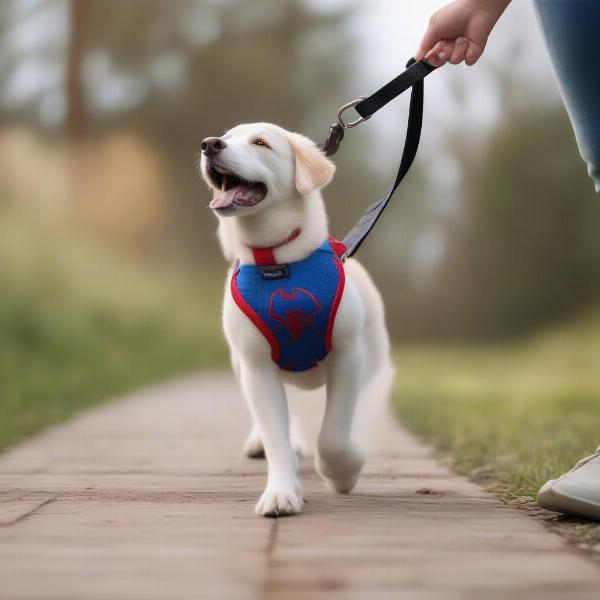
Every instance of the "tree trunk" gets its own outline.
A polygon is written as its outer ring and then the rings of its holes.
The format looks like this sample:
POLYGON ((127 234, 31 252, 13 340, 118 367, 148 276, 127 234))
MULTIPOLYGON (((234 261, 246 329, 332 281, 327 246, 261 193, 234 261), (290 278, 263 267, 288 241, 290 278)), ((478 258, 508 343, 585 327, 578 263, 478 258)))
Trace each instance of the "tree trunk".
POLYGON ((69 141, 74 142, 81 141, 86 132, 86 119, 85 102, 82 78, 82 62, 84 47, 84 29, 89 0, 71 0, 69 17, 70 23, 70 38, 67 61, 67 69, 66 90, 68 106, 66 129, 69 141))

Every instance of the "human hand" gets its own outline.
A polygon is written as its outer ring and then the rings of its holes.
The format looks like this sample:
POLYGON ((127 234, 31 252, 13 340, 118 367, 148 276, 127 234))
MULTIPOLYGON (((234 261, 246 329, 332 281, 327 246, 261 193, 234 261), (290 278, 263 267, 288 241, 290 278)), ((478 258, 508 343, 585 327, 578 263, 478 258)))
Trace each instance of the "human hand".
POLYGON ((436 68, 448 62, 455 65, 465 61, 468 66, 472 65, 479 59, 483 52, 490 32, 511 0, 455 0, 439 10, 431 16, 427 30, 415 55, 416 60, 426 60, 436 68))

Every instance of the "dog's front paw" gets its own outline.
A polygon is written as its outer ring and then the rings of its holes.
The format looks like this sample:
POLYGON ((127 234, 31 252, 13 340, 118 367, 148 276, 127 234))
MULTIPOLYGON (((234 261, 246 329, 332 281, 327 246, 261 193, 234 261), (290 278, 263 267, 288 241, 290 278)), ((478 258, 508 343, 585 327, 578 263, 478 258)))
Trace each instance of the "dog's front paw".
POLYGON ((296 485, 295 489, 290 490, 268 485, 264 491, 255 508, 256 514, 267 517, 278 517, 296 514, 300 512, 304 501, 301 490, 299 485, 296 485))

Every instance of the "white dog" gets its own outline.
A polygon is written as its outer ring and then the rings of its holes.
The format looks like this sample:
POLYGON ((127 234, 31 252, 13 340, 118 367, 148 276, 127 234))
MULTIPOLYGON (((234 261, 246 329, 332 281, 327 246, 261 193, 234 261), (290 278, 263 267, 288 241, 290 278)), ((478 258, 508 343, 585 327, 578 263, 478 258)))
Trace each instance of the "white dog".
POLYGON ((223 327, 231 352, 232 364, 255 423, 244 446, 248 457, 264 453, 268 462, 268 484, 256 506, 257 515, 278 516, 299 513, 304 500, 297 472, 297 458, 290 440, 288 411, 284 382, 308 389, 327 384, 326 408, 317 444, 316 468, 330 489, 341 494, 350 492, 358 480, 365 458, 352 439, 352 423, 356 402, 361 389, 380 367, 389 366, 389 343, 381 297, 364 268, 351 258, 342 265, 340 243, 328 238, 327 218, 320 190, 332 180, 336 167, 309 139, 268 123, 238 125, 219 137, 206 138, 202 144, 201 171, 213 194, 210 206, 219 218, 219 237, 225 257, 234 263, 228 276, 223 309, 223 327))

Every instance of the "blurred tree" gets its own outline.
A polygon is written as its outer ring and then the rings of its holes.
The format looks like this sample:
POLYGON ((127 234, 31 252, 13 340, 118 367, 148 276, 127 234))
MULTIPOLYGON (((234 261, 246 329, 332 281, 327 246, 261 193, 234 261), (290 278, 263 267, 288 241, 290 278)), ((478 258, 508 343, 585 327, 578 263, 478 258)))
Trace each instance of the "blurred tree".
POLYGON ((566 316, 597 300, 600 292, 600 204, 578 152, 570 124, 562 106, 543 109, 528 102, 523 92, 517 93, 510 73, 500 69, 496 74, 501 92, 501 117, 490 133, 481 141, 468 137, 458 128, 451 132, 447 141, 448 150, 462 163, 463 177, 457 192, 463 204, 462 219, 445 223, 446 249, 432 284, 421 290, 410 286, 392 318, 405 335, 495 339, 524 333, 566 316))
POLYGON ((597 299, 600 286, 600 206, 577 149, 572 130, 562 107, 551 111, 518 110, 509 112, 488 144, 482 161, 466 196, 470 216, 469 231, 465 243, 473 289, 472 304, 473 332, 480 337, 510 335, 541 326, 566 315, 597 299))
POLYGON ((86 110, 82 74, 82 66, 85 37, 85 27, 89 4, 88 0, 71 0, 69 12, 69 40, 66 73, 66 85, 67 105, 66 128, 67 134, 71 141, 80 141, 84 137, 86 129, 86 110))
MULTIPOLYGON (((302 0, 180 0, 173 2, 154 0, 38 0, 30 11, 19 0, 8 1, 7 28, 29 27, 40 33, 37 44, 10 54, 20 44, 15 36, 3 39, 3 56, 13 59, 0 61, 0 79, 9 81, 0 93, 0 116, 32 126, 49 136, 67 132, 72 139, 86 134, 92 143, 119 130, 138 136, 162 157, 169 180, 163 223, 155 241, 156 254, 167 254, 198 269, 219 255, 214 238, 215 220, 203 209, 208 197, 193 167, 202 138, 244 121, 266 120, 322 137, 339 104, 349 98, 349 65, 353 59, 351 35, 339 33, 352 8, 316 13, 302 0), (60 74, 26 94, 20 88, 20 71, 28 66, 37 72, 60 74), (1 102, 16 90, 22 96, 19 102, 1 102), (66 108, 61 117, 61 99, 66 108)), ((351 219, 348 204, 363 202, 372 194, 368 170, 362 162, 359 140, 340 155, 339 162, 345 177, 339 179, 329 195, 343 198, 342 202, 332 202, 333 217, 343 231, 351 219), (362 173, 352 168, 360 163, 362 173)), ((85 167, 75 168, 87 180, 85 167)), ((369 137, 359 133, 356 137, 363 141, 369 137)))
MULTIPOLYGON (((204 211, 207 195, 192 168, 202 137, 216 134, 240 122, 271 121, 293 130, 314 129, 324 135, 329 121, 323 119, 324 111, 333 116, 338 105, 347 97, 348 64, 352 59, 349 38, 338 34, 347 14, 346 10, 316 15, 300 0, 230 0, 223 2, 182 0, 174 4, 155 0, 132 0, 125 4, 116 0, 93 3, 91 17, 94 27, 87 37, 88 96, 97 113, 93 125, 97 133, 116 127, 134 128, 160 147, 170 164, 172 196, 169 202, 169 211, 173 220, 165 231, 172 231, 169 242, 180 246, 182 257, 198 265, 218 253, 212 233, 215 227, 214 219, 204 211), (129 106, 125 102, 111 107, 111 96, 99 87, 107 82, 117 88, 128 90, 129 106), (94 72, 105 73, 105 77, 94 76, 94 72), (318 129, 314 124, 318 117, 320 121, 318 129)), ((334 189, 332 195, 348 196, 365 186, 352 176, 334 189)))

